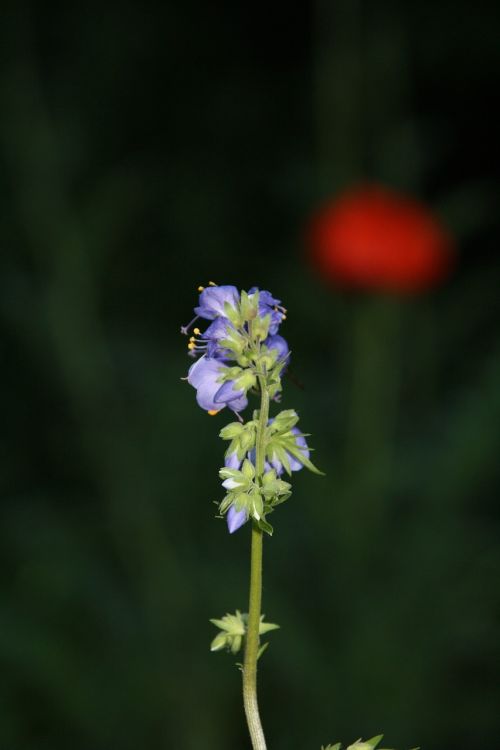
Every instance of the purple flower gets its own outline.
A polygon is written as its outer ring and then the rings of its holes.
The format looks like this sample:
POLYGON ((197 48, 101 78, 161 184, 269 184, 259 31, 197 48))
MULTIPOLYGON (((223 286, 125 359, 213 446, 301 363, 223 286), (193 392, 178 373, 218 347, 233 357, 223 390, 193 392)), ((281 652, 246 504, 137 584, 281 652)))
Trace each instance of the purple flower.
POLYGON ((286 309, 281 304, 281 300, 274 298, 270 292, 265 290, 261 290, 257 287, 252 287, 247 294, 251 295, 258 291, 259 291, 259 315, 263 317, 269 313, 271 317, 269 332, 272 335, 276 334, 282 321, 286 319, 286 309))
POLYGON ((246 523, 248 519, 247 511, 245 510, 237 511, 232 504, 227 513, 227 522, 229 533, 233 533, 246 523))
POLYGON ((201 408, 213 414, 228 406, 233 412, 239 412, 246 408, 248 402, 243 390, 234 390, 234 381, 229 380, 221 384, 221 378, 229 368, 220 360, 203 355, 190 367, 187 380, 197 391, 196 399, 201 408))
POLYGON ((207 319, 212 320, 218 317, 226 317, 224 306, 226 302, 236 309, 240 296, 238 290, 233 285, 224 285, 222 286, 210 286, 202 290, 199 299, 199 304, 194 310, 197 316, 207 319))

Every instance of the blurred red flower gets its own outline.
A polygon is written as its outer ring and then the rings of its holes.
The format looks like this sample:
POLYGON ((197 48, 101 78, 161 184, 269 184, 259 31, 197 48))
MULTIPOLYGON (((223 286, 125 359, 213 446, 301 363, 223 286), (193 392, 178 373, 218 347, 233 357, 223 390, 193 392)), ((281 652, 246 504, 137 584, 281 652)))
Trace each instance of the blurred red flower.
POLYGON ((372 185, 353 189, 326 204, 312 219, 308 233, 309 249, 313 263, 326 279, 361 288, 403 292, 418 291, 436 284, 449 273, 454 257, 452 240, 437 218, 423 205, 415 200, 398 194, 384 187, 372 185))

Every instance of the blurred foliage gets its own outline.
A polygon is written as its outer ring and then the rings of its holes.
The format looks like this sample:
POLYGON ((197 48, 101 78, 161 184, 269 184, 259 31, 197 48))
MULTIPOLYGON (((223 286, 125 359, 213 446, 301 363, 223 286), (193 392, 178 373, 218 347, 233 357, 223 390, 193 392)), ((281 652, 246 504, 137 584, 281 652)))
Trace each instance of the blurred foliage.
POLYGON ((6 1, 2 9, 0 83, 0 184, 2 407, 0 538, 0 745, 7 750, 247 747, 237 672, 228 656, 210 654, 211 617, 247 604, 248 537, 244 530, 229 539, 223 523, 213 520, 222 447, 216 436, 225 416, 210 419, 196 407, 191 389, 180 380, 189 365, 178 327, 189 319, 197 285, 208 280, 268 287, 291 311, 284 331, 294 352, 293 374, 306 388, 289 381, 283 404, 299 409, 327 478, 296 477, 293 500, 279 516, 275 537, 266 545, 264 612, 283 626, 263 660, 260 684, 263 717, 272 750, 317 747, 330 737, 369 736, 383 730, 390 745, 440 750, 489 747, 499 727, 498 635, 500 555, 498 541, 500 374, 498 227, 491 156, 496 128, 486 99, 499 66, 494 4, 361 2, 219 7, 196 2, 63 5, 6 1), (304 268, 300 235, 308 213, 321 198, 365 176, 426 199, 447 221, 459 244, 460 262, 447 286, 411 299, 350 294, 327 288, 304 268))

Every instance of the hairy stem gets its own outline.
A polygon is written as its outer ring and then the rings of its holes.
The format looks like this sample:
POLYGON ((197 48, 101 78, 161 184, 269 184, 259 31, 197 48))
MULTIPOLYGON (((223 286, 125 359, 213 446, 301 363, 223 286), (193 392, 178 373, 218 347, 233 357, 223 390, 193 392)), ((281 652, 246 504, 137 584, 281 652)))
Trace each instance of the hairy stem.
MULTIPOLYGON (((266 744, 259 713, 257 695, 257 662, 259 647, 259 628, 261 613, 262 581, 262 563, 263 533, 254 521, 252 527, 251 552, 251 563, 249 605, 246 644, 243 671, 243 697, 245 713, 251 739, 253 750, 266 750, 266 744)), ((261 374, 259 381, 261 396, 261 406, 256 438, 256 480, 260 480, 264 472, 265 452, 265 431, 267 426, 269 411, 269 397, 265 377, 261 374)))

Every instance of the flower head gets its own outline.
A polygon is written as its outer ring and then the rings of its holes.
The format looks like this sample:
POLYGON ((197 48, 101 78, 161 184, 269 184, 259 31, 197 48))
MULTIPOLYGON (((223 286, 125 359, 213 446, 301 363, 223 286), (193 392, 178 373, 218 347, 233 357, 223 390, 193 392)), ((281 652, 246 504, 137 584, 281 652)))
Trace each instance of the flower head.
POLYGON ((187 335, 192 330, 188 345, 189 355, 199 360, 189 370, 187 380, 197 391, 197 404, 210 413, 215 413, 227 405, 237 413, 247 406, 246 393, 256 385, 259 374, 268 377, 271 398, 278 399, 281 388, 281 375, 287 364, 290 349, 285 339, 276 333, 279 323, 285 318, 284 309, 269 291, 260 292, 255 287, 250 293, 240 292, 232 285, 215 286, 212 281, 209 287, 200 289, 199 303, 195 310, 196 316, 188 325, 181 327, 181 332, 187 335), (203 332, 197 327, 191 328, 200 317, 212 321, 203 332))
POLYGON ((449 272, 453 259, 453 250, 451 238, 439 221, 424 205, 411 198, 405 197, 380 186, 367 186, 352 190, 329 202, 314 216, 309 229, 309 247, 312 261, 325 278, 353 287, 402 292, 416 291, 429 287, 442 280, 449 272))

